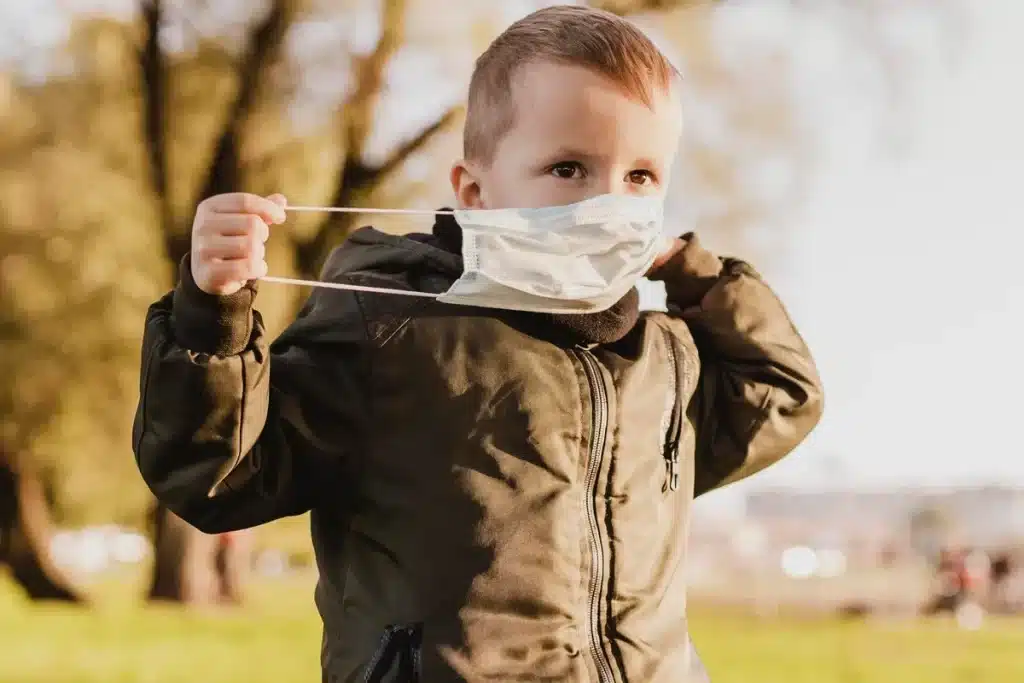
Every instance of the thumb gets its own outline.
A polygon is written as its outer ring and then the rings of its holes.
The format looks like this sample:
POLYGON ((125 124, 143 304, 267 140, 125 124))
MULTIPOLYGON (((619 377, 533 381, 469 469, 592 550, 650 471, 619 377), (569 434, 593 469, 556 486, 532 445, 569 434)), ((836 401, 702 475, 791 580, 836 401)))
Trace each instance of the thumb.
POLYGON ((277 204, 282 207, 286 207, 288 203, 286 198, 283 194, 275 193, 268 196, 267 199, 277 204))

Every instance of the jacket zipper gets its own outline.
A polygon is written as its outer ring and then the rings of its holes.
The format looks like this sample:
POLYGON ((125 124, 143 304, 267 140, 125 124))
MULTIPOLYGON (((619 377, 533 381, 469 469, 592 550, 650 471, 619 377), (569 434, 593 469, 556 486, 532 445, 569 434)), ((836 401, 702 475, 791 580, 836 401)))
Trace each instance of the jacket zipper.
POLYGON ((593 401, 591 438, 585 483, 585 506, 589 530, 588 542, 590 546, 592 567, 588 595, 588 632, 591 653, 598 671, 600 683, 615 683, 611 664, 601 642, 600 619, 600 595, 604 580, 603 574, 604 558, 601 542, 595 489, 600 470, 601 458, 605 448, 608 430, 608 399, 607 392, 597 361, 589 351, 578 347, 576 353, 582 364, 590 386, 593 401))
POLYGON ((677 491, 680 484, 679 457, 679 447, 681 439, 683 422, 683 414, 682 395, 686 389, 687 383, 687 366, 685 362, 681 363, 678 357, 675 343, 670 332, 665 331, 671 375, 669 400, 671 404, 662 454, 666 464, 666 481, 662 490, 677 491))
POLYGON ((396 627, 388 625, 385 629, 379 641, 376 649, 366 667, 363 679, 363 683, 370 683, 381 678, 384 673, 377 671, 398 630, 396 627))
POLYGON ((367 666, 363 678, 363 683, 378 683, 384 679, 397 657, 399 663, 399 682, 404 683, 419 683, 422 675, 421 648, 421 631, 415 626, 397 626, 389 625, 385 629, 367 666))

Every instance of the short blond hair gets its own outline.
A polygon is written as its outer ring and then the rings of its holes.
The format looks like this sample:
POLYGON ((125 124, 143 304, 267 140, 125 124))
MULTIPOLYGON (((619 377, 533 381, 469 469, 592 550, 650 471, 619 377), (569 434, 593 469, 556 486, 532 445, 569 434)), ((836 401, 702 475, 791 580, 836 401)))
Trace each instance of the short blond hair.
POLYGON ((679 73, 664 55, 640 29, 624 19, 606 11, 578 6, 559 5, 535 11, 512 25, 496 38, 476 62, 469 89, 467 118, 464 133, 464 155, 468 159, 490 164, 501 137, 515 124, 515 109, 511 94, 517 70, 527 63, 549 62, 586 68, 609 78, 631 95, 650 107, 658 90, 668 90, 679 73))

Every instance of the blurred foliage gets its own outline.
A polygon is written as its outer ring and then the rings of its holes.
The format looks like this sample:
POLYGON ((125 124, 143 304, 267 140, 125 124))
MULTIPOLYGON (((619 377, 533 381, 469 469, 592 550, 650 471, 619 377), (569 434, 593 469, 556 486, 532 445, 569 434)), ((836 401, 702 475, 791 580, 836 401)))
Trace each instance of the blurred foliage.
POLYGON ((76 66, 76 78, 54 80, 36 88, 12 88, 11 104, 0 123, 4 162, 0 168, 0 354, 0 375, 5 379, 0 406, 0 438, 6 451, 33 457, 45 472, 64 474, 55 478, 61 510, 70 519, 87 519, 94 508, 97 518, 126 518, 146 500, 124 447, 137 381, 139 323, 148 304, 166 287, 168 269, 159 232, 143 137, 130 132, 141 128, 142 107, 137 64, 129 28, 112 22, 82 22, 66 47, 76 66))
POLYGON ((908 521, 909 542, 914 551, 931 563, 937 562, 943 548, 953 545, 955 528, 955 520, 949 511, 940 505, 927 505, 911 511, 908 521))
MULTIPOLYGON (((445 191, 447 165, 460 149, 461 104, 474 56, 509 22, 550 1, 528 0, 98 0, 76 6, 57 3, 5 3, 0 14, 0 369, 0 448, 38 463, 55 484, 58 522, 137 521, 148 499, 131 460, 129 431, 137 395, 139 339, 146 306, 173 284, 175 264, 187 250, 193 208, 204 196, 225 191, 283 192, 293 204, 430 204, 445 191)), ((808 156, 806 130, 795 115, 785 52, 780 42, 738 58, 715 41, 722 23, 713 6, 750 12, 756 3, 715 3, 696 0, 602 0, 594 4, 637 16, 683 68, 693 116, 680 182, 686 191, 672 193, 684 225, 697 223, 730 245, 764 214, 793 201, 801 185, 790 181, 773 206, 749 186, 750 169, 800 163, 808 156)), ((275 228, 267 250, 271 273, 314 277, 326 254, 348 234, 357 216, 302 214, 275 228)), ((300 288, 264 286, 259 303, 272 331, 280 330, 305 294, 300 288)), ((877 14, 887 3, 861 0, 846 5, 877 14)), ((814 8, 839 7, 837 0, 821 1, 814 8)))

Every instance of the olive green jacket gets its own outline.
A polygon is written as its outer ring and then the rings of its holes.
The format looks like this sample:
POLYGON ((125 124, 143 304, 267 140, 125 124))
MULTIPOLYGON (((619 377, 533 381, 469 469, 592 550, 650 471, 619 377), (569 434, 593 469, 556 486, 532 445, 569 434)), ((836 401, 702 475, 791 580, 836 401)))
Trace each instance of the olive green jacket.
MULTIPOLYGON (((312 536, 320 573, 315 599, 324 622, 323 681, 682 683, 707 680, 690 642, 686 617, 687 526, 694 496, 751 474, 784 457, 813 429, 822 412, 822 390, 810 353, 778 300, 752 269, 742 262, 713 257, 688 235, 686 247, 657 274, 666 281, 670 313, 645 312, 618 342, 593 345, 567 342, 528 314, 443 305, 429 299, 316 289, 296 320, 272 345, 253 306, 254 285, 230 297, 210 297, 195 286, 186 258, 177 289, 152 306, 146 321, 134 448, 142 475, 156 496, 178 515, 208 534, 239 529, 312 510, 312 536)), ((385 235, 367 227, 334 253, 324 270, 324 280, 441 292, 461 274, 460 257, 427 240, 385 235)))

